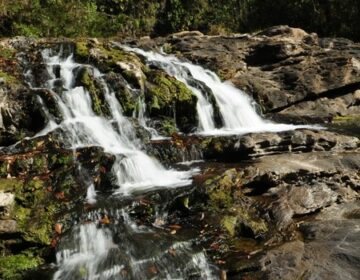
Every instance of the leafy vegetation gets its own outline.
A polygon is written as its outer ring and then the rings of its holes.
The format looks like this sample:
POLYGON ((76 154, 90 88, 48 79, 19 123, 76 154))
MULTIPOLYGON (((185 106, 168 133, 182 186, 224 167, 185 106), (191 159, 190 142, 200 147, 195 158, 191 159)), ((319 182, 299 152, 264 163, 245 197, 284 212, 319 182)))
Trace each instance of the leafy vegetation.
POLYGON ((303 28, 310 32, 316 32, 323 36, 342 36, 360 40, 360 31, 357 27, 360 22, 360 2, 355 0, 225 0, 221 1, 213 0, 64 0, 0 0, 0 35, 5 36, 21 35, 32 36, 65 36, 69 37, 80 36, 95 36, 99 37, 116 36, 122 36, 161 35, 184 30, 199 30, 209 33, 246 32, 258 30, 272 25, 285 24, 303 28))

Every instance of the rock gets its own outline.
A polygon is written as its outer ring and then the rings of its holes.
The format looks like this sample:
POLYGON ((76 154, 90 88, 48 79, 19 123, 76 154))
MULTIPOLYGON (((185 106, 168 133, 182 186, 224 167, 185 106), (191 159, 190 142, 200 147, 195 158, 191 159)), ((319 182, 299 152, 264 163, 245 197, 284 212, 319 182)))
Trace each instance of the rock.
POLYGON ((262 258, 261 263, 261 270, 267 277, 267 279, 295 279, 301 275, 300 270, 304 270, 302 262, 304 255, 305 247, 303 242, 299 241, 293 241, 295 242, 286 243, 276 249, 269 251, 266 256, 262 258))
POLYGON ((8 216, 14 203, 15 196, 11 193, 8 193, 0 191, 0 216, 8 216))
POLYGON ((196 107, 197 101, 197 97, 181 82, 159 70, 151 70, 146 75, 147 79, 145 85, 145 100, 148 105, 149 113, 151 117, 159 117, 163 116, 173 118, 175 115, 176 124, 180 131, 187 133, 196 129, 198 120, 196 107))
POLYGON ((14 202, 14 195, 10 193, 8 193, 0 192, 0 207, 2 208, 6 208, 11 206, 14 202))
POLYGON ((351 209, 355 210, 359 208, 359 203, 351 203, 339 206, 335 205, 327 210, 322 214, 318 216, 319 221, 311 221, 300 224, 300 230, 303 235, 304 241, 295 241, 287 243, 266 253, 261 260, 261 269, 263 273, 269 279, 294 279, 300 277, 303 279, 313 279, 317 277, 321 279, 358 279, 360 275, 358 263, 360 256, 357 249, 360 241, 358 235, 359 219, 346 219, 345 213, 351 209))
POLYGON ((0 234, 11 234, 18 233, 18 226, 16 221, 14 220, 0 220, 0 234))
POLYGON ((22 65, 16 56, 20 51, 20 49, 14 49, 14 45, 20 48, 25 48, 20 42, 24 41, 21 38, 18 45, 16 38, 12 40, 6 40, 2 42, 3 47, 0 50, 0 77, 3 81, 0 85, 0 146, 7 146, 16 142, 26 136, 32 136, 43 128, 45 124, 45 118, 35 96, 22 80, 23 69, 22 65))

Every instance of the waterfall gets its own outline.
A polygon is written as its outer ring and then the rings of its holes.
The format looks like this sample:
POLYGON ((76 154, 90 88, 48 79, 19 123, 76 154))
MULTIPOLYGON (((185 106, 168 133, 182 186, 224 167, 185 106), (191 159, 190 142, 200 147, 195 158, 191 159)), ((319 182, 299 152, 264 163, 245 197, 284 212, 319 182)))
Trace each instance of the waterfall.
POLYGON ((52 90, 56 82, 61 80, 64 89, 60 95, 55 96, 62 114, 63 120, 58 126, 64 131, 64 138, 74 149, 89 146, 100 146, 107 152, 116 155, 117 159, 113 167, 113 171, 117 178, 117 183, 119 187, 117 193, 128 194, 134 191, 157 188, 155 187, 169 187, 190 185, 192 172, 183 172, 165 169, 157 160, 146 155, 141 149, 141 142, 136 136, 132 125, 127 118, 123 117, 121 106, 119 102, 102 77, 101 73, 95 68, 88 65, 82 65, 74 62, 72 55, 65 58, 58 54, 52 55, 50 50, 44 50, 43 56, 48 72, 51 77, 47 83, 47 87, 52 90), (89 93, 83 86, 75 86, 75 71, 82 67, 86 67, 92 74, 96 78, 101 82, 103 89, 103 93, 111 114, 111 119, 96 115, 92 108, 91 98, 89 93), (60 71, 54 70, 60 68, 60 71), (56 72, 60 73, 59 77, 56 72), (115 122, 116 128, 113 127, 115 122))
POLYGON ((172 55, 168 55, 151 51, 145 51, 138 48, 134 48, 116 43, 113 44, 129 52, 133 52, 146 58, 147 62, 161 68, 169 74, 185 84, 193 93, 198 98, 197 111, 199 119, 198 130, 199 133, 208 135, 217 134, 241 134, 255 132, 277 132, 302 128, 315 128, 312 126, 299 126, 284 124, 278 124, 265 120, 257 114, 252 101, 245 93, 238 89, 229 82, 222 82, 215 73, 200 66, 185 62, 172 55), (207 88, 213 96, 219 109, 223 125, 220 129, 216 129, 214 118, 214 105, 204 91, 203 88, 207 88))
POLYGON ((133 118, 137 118, 140 125, 144 128, 150 133, 152 141, 153 140, 158 140, 165 139, 167 138, 162 136, 153 128, 148 126, 147 123, 148 119, 146 117, 146 106, 145 102, 143 98, 139 97, 138 104, 138 111, 134 110, 133 114, 133 118))
MULTIPOLYGON (((75 151, 79 147, 98 146, 103 148, 105 152, 115 155, 116 159, 111 172, 115 175, 115 183, 119 187, 114 193, 121 196, 97 197, 92 178, 84 174, 84 184, 88 185, 87 202, 92 203, 94 208, 98 205, 105 205, 104 209, 95 210, 80 218, 80 222, 73 226, 70 232, 62 237, 56 256, 57 262, 57 270, 53 275, 53 280, 72 280, 85 279, 89 280, 122 279, 151 279, 156 274, 156 279, 184 279, 196 275, 197 279, 219 279, 214 273, 215 269, 210 266, 202 250, 193 250, 191 241, 181 242, 165 231, 137 225, 130 217, 124 206, 115 206, 129 198, 135 192, 164 187, 169 188, 184 186, 191 184, 194 171, 179 171, 165 168, 156 160, 151 158, 142 151, 142 143, 136 136, 131 122, 123 116, 120 104, 98 70, 91 66, 76 63, 71 55, 65 57, 62 51, 54 54, 52 50, 46 49, 42 53, 49 77, 44 86, 52 91, 62 117, 61 123, 56 123, 55 119, 45 106, 44 110, 49 120, 48 126, 40 133, 44 135, 57 128, 67 146, 75 151), (111 115, 106 117, 95 114, 90 93, 82 86, 76 86, 76 76, 85 67, 103 88, 103 95, 111 115), (104 213, 112 219, 111 223, 102 224, 104 213), (109 202, 112 198, 116 203, 109 202)), ((146 125, 144 111, 137 118, 146 125)), ((45 105, 39 96, 41 105, 45 105)))

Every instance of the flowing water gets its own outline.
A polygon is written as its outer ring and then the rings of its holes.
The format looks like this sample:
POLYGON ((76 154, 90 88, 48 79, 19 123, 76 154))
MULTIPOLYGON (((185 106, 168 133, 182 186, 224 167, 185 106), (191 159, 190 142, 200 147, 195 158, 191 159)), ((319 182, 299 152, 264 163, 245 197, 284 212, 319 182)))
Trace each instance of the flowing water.
MULTIPOLYGON (((121 106, 97 69, 91 66, 75 63, 71 54, 67 55, 47 49, 41 52, 50 78, 43 86, 52 90, 62 117, 61 123, 56 123, 55 119, 45 107, 44 110, 49 119, 49 125, 40 133, 44 135, 55 129, 59 130, 66 145, 75 150, 82 147, 95 146, 102 147, 104 151, 117 156, 111 172, 116 178, 114 183, 118 186, 113 195, 105 196, 96 193, 93 182, 88 178, 83 182, 88 186, 87 201, 93 205, 94 211, 80 215, 79 220, 72 228, 72 232, 62 237, 56 257, 57 261, 57 270, 53 276, 53 280, 90 279, 217 279, 216 270, 210 266, 202 250, 193 248, 192 237, 183 239, 160 228, 140 226, 130 217, 131 199, 134 192, 149 192, 159 188, 169 189, 191 184, 194 171, 179 171, 165 168, 156 160, 146 155, 142 150, 142 143, 136 136, 131 122, 123 116, 121 106), (110 117, 97 116, 92 108, 91 98, 88 91, 82 86, 76 86, 76 76, 84 67, 101 83, 105 100, 110 110, 110 117), (111 219, 111 223, 101 223, 104 213, 111 219)), ((145 123, 144 115, 138 115, 139 119, 145 123)))
MULTIPOLYGON (((67 55, 63 52, 56 53, 52 50, 47 49, 42 52, 49 78, 42 86, 52 91, 61 115, 61 121, 56 121, 40 98, 39 102, 44 105, 44 112, 49 120, 48 125, 39 135, 44 135, 56 129, 60 131, 65 144, 74 151, 79 148, 93 146, 102 147, 105 152, 112 154, 116 157, 112 170, 117 188, 112 195, 97 194, 90 176, 84 175, 84 182, 88 187, 87 202, 92 204, 92 211, 81 214, 71 232, 62 237, 57 254, 57 270, 53 276, 53 280, 102 279, 219 279, 218 270, 210 265, 203 251, 194 245, 194 234, 184 237, 174 236, 159 226, 150 227, 137 224, 130 215, 133 196, 138 193, 151 192, 157 189, 169 190, 191 185, 195 170, 180 171, 166 168, 153 158, 149 157, 143 150, 141 140, 137 138, 132 123, 123 115, 121 106, 100 72, 92 66, 76 63, 71 53, 67 55), (77 76, 85 68, 101 85, 104 98, 110 113, 108 117, 96 115, 93 109, 91 96, 85 88, 77 85, 77 76), (105 217, 112 222, 102 222, 105 217)), ((171 56, 124 47, 126 49, 145 56, 149 62, 155 64, 187 85, 198 98, 197 110, 199 117, 199 133, 209 134, 240 133, 260 131, 277 131, 291 129, 295 126, 269 123, 261 118, 255 111, 249 98, 230 84, 222 83, 214 73, 171 56), (205 94, 200 88, 209 88, 219 109, 223 124, 221 129, 216 128, 214 113, 214 104, 211 100, 211 96, 205 94)), ((147 127, 146 108, 143 99, 139 98, 139 110, 135 117, 143 127, 149 131, 154 139, 160 137, 154 129, 147 127)), ((190 151, 189 159, 201 159, 201 155, 196 151, 190 151)), ((159 220, 166 219, 166 212, 158 211, 159 220)))
POLYGON ((197 111, 199 119, 198 130, 199 133, 208 135, 215 134, 241 134, 253 132, 276 132, 296 129, 297 128, 315 128, 312 126, 297 126, 285 124, 277 124, 263 119, 255 110, 254 104, 248 96, 228 82, 222 82, 215 73, 200 66, 192 64, 188 62, 184 62, 172 55, 168 55, 151 51, 145 51, 138 48, 134 48, 115 43, 113 44, 127 51, 133 52, 146 58, 149 63, 161 68, 169 74, 185 84, 198 98, 197 111), (217 129, 214 118, 214 106, 218 106, 223 124, 221 128, 217 129), (216 105, 211 102, 211 97, 208 96, 207 91, 215 98, 216 105))

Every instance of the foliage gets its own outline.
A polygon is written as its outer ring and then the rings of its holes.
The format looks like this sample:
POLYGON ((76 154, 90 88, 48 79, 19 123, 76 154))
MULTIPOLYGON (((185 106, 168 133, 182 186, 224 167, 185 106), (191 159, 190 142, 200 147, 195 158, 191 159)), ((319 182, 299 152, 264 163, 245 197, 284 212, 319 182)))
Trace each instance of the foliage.
POLYGON ((360 31, 357 27, 360 22, 360 2, 355 0, 225 0, 221 1, 215 0, 72 0, 0 0, 0 36, 24 35, 29 36, 65 36, 69 37, 90 36, 104 37, 118 35, 122 36, 161 35, 184 30, 198 30, 212 34, 232 32, 247 32, 262 29, 272 25, 287 24, 291 26, 300 27, 310 32, 316 32, 323 36, 342 36, 360 40, 360 31))

